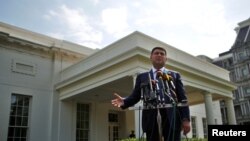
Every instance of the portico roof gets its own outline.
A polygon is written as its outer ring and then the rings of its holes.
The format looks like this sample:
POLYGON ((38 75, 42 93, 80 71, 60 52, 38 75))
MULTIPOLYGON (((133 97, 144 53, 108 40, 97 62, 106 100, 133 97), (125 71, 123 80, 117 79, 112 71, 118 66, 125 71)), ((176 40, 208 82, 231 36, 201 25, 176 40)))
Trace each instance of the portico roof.
POLYGON ((61 81, 56 85, 56 89, 58 92, 61 100, 79 99, 108 102, 113 98, 113 92, 119 93, 123 96, 127 96, 131 93, 135 76, 139 73, 150 70, 151 66, 151 63, 149 58, 151 49, 156 46, 166 47, 168 60, 167 59, 166 67, 181 73, 190 104, 204 103, 202 92, 208 92, 213 94, 213 99, 232 98, 232 91, 237 87, 229 81, 229 72, 208 62, 206 62, 187 53, 177 49, 163 42, 146 35, 140 32, 136 31, 131 34, 98 51, 95 53, 74 65, 66 69, 61 72, 61 81))

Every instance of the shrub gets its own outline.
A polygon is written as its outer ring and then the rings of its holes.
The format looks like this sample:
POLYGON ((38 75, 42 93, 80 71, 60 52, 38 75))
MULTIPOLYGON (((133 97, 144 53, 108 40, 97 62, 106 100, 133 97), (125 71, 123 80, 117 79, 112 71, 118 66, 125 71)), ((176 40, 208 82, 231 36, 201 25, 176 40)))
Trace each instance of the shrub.
MULTIPOLYGON (((189 139, 184 138, 180 141, 209 141, 207 139, 201 138, 187 138, 189 139)), ((128 138, 126 139, 122 139, 118 141, 146 141, 146 139, 145 138, 138 140, 140 139, 132 138, 128 138)))
POLYGON ((207 141, 207 139, 203 138, 187 138, 189 139, 184 138, 180 141, 207 141))

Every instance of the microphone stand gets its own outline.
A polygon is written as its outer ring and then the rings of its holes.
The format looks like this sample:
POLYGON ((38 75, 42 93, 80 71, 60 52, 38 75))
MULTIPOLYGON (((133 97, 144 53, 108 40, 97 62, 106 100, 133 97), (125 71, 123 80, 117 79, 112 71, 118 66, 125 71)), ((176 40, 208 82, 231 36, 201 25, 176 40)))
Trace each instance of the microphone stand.
POLYGON ((158 104, 157 109, 157 119, 158 127, 159 137, 159 141, 163 141, 162 134, 162 119, 160 111, 160 108, 158 108, 162 105, 160 105, 163 101, 164 103, 164 97, 163 95, 161 99, 160 93, 164 94, 163 93, 162 89, 160 89, 159 84, 160 83, 161 83, 161 85, 164 89, 164 84, 161 76, 158 77, 159 81, 159 83, 157 80, 156 83, 156 87, 158 99, 157 106, 158 104))
MULTIPOLYGON (((170 86, 169 88, 168 81, 167 83, 169 77, 167 75, 167 78, 164 78, 167 80, 163 81, 163 75, 165 75, 160 72, 158 76, 158 78, 162 87, 161 88, 160 90, 159 87, 160 86, 157 86, 158 92, 160 92, 161 91, 163 95, 162 98, 163 99, 159 99, 161 100, 159 101, 163 103, 162 107, 165 107, 165 103, 166 104, 164 99, 164 95, 166 95, 172 102, 174 109, 176 108, 175 105, 176 107, 176 102, 171 95, 170 90, 170 86)), ((157 119, 159 134, 159 140, 162 141, 163 141, 162 134, 162 119, 160 113, 159 108, 157 108, 157 119)), ((175 115, 175 110, 173 114, 175 115)), ((174 120, 173 122, 175 122, 175 118, 174 120)), ((174 119, 175 117, 175 116, 173 117, 174 119)), ((172 84, 171 81, 170 83, 172 84)), ((175 88, 174 86, 173 88, 175 88)), ((157 84, 158 85, 158 82, 157 84)))
MULTIPOLYGON (((175 87, 172 80, 171 76, 169 76, 166 74, 165 78, 164 76, 165 80, 166 81, 164 81, 167 88, 165 90, 166 93, 165 94, 169 97, 172 102, 173 108, 173 116, 171 120, 170 128, 172 128, 171 125, 172 127, 172 123, 174 124, 173 127, 173 130, 175 130, 176 115, 177 101, 178 103, 177 98, 175 93, 171 88, 173 95, 174 93, 175 97, 172 96, 170 90, 169 84, 167 83, 171 83, 170 84, 174 90, 175 88, 175 87)), ((173 132, 172 139, 172 141, 174 141, 174 136, 175 132, 173 132)), ((169 136, 170 137, 169 135, 167 140, 169 140, 169 136)))

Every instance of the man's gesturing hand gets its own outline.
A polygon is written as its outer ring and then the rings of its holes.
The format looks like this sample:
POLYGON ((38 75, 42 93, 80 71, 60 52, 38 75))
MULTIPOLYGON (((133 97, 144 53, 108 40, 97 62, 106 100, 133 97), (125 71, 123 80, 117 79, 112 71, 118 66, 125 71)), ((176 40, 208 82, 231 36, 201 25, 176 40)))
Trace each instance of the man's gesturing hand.
POLYGON ((123 106, 124 105, 124 101, 123 100, 125 99, 116 93, 114 93, 114 94, 116 98, 111 101, 112 105, 116 106, 117 107, 123 106))

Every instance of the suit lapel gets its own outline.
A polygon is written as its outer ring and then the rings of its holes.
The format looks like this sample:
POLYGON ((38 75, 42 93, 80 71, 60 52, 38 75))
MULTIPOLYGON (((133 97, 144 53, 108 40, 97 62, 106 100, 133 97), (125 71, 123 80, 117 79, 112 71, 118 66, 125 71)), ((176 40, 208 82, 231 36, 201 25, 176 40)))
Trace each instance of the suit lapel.
POLYGON ((151 80, 154 80, 153 70, 152 69, 148 72, 150 73, 151 80))

